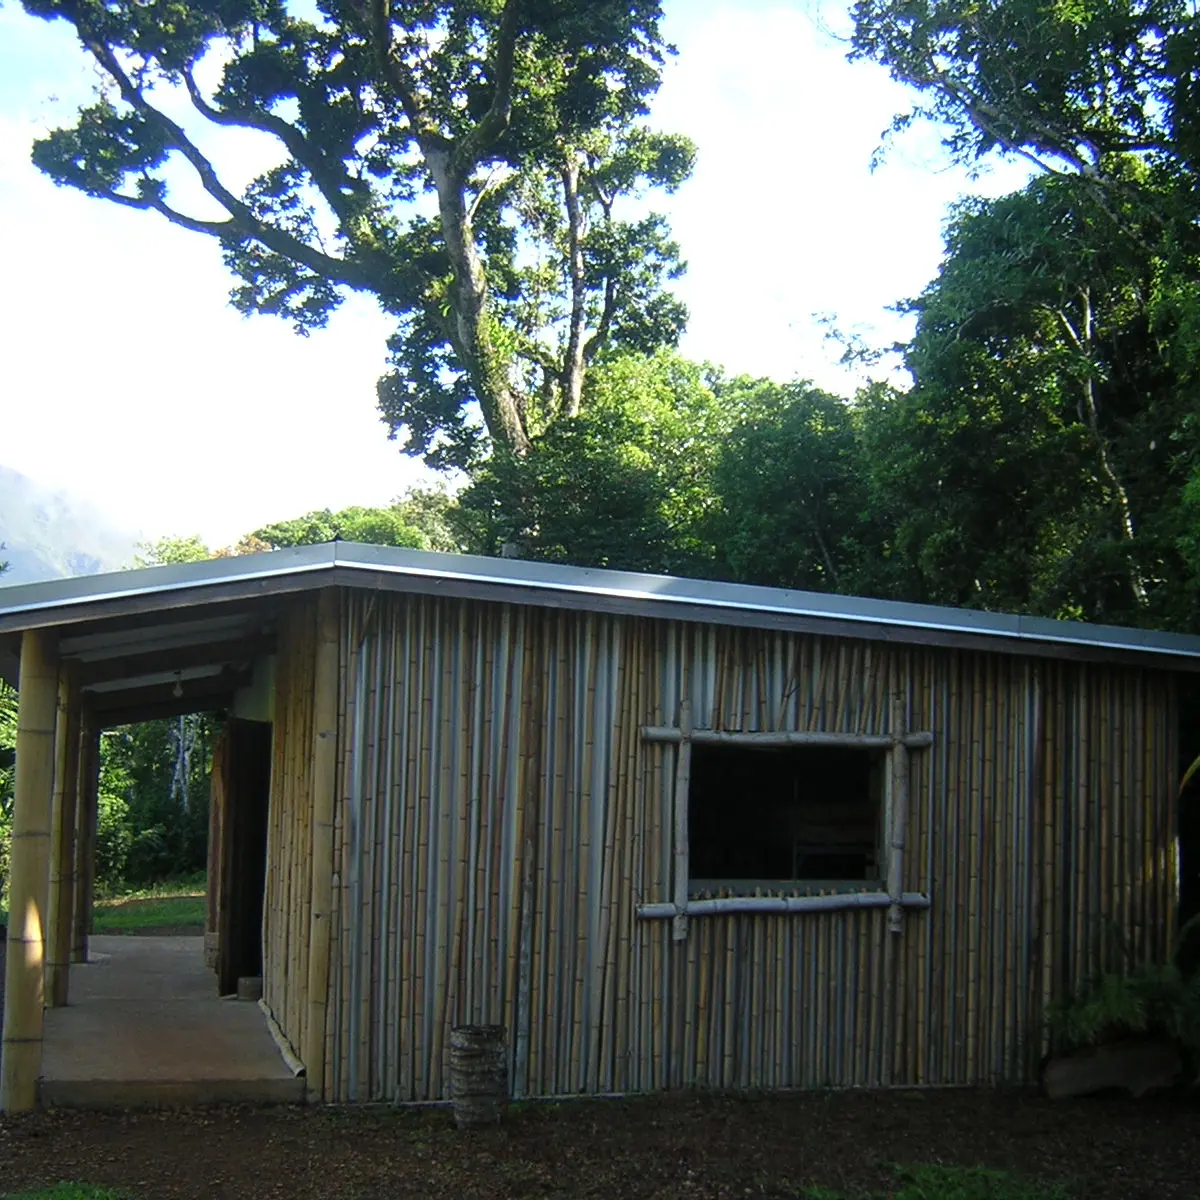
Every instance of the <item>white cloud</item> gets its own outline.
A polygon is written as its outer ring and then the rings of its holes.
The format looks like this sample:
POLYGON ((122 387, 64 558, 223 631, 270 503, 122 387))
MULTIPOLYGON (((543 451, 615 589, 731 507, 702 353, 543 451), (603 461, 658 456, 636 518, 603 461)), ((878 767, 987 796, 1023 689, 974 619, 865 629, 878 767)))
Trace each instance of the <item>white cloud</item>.
POLYGON ((672 205, 672 223, 690 264, 681 292, 693 311, 684 351, 723 364, 733 371, 780 377, 806 376, 834 389, 849 386, 812 314, 834 313, 846 328, 865 327, 886 341, 900 335, 903 326, 886 308, 920 290, 935 272, 941 250, 941 224, 946 204, 965 190, 1007 191, 1022 184, 1026 171, 1005 165, 977 184, 945 165, 935 128, 920 125, 902 139, 874 174, 868 168, 886 125, 908 104, 908 93, 871 64, 846 62, 846 46, 826 31, 830 23, 845 24, 841 9, 782 4, 755 6, 719 2, 671 6, 666 30, 680 48, 653 113, 658 124, 691 134, 700 148, 696 174, 672 205))

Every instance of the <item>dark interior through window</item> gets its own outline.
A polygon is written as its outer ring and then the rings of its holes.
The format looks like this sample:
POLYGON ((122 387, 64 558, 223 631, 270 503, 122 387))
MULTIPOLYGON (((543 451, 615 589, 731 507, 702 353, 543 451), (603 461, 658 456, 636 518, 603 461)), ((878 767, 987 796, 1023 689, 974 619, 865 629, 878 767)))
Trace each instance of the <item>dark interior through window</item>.
POLYGON ((693 884, 800 880, 857 881, 879 879, 884 752, 838 747, 757 747, 693 745, 689 789, 689 874, 693 884))

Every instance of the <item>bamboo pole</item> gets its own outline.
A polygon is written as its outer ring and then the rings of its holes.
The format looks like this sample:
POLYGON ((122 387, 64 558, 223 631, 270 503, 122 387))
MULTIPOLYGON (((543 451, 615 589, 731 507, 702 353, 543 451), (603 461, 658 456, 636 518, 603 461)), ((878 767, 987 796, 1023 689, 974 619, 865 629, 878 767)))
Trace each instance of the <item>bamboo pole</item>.
POLYGON ((100 768, 100 729, 95 717, 84 712, 81 716, 80 755, 77 783, 76 824, 74 844, 76 884, 73 896, 71 930, 71 963, 84 963, 88 962, 95 874, 95 856, 100 768))
POLYGON ((79 692, 73 677, 65 669, 60 672, 56 728, 55 767, 51 835, 46 993, 47 1007, 62 1007, 68 1003, 69 975, 77 868, 76 852, 79 754, 81 729, 79 692))
POLYGON ((53 634, 42 629, 24 632, 21 655, 10 886, 10 923, 7 940, 2 1052, 0 1056, 0 1112, 28 1111, 35 1106, 42 1063, 45 941, 48 900, 50 835, 54 778, 58 681, 57 650, 53 634))
MULTIPOLYGON (((891 749, 895 740, 890 734, 866 734, 850 732, 792 731, 724 731, 704 729, 685 730, 681 727, 641 726, 641 738, 647 742, 680 743, 687 740, 694 744, 743 746, 747 747, 818 746, 876 749, 891 749)), ((906 748, 924 748, 933 745, 933 734, 930 730, 904 733, 898 740, 906 748)))
POLYGON ((518 786, 521 825, 520 840, 520 901, 517 931, 516 992, 514 1012, 515 1042, 512 1094, 515 1099, 524 1098, 529 1087, 530 1032, 536 864, 538 824, 540 813, 539 797, 542 729, 542 682, 545 669, 538 629, 534 626, 527 641, 522 692, 524 703, 521 737, 524 743, 518 786))
POLYGON ((318 636, 314 685, 315 703, 312 760, 312 815, 311 908, 307 989, 308 1019, 303 1048, 309 1099, 319 1102, 325 1094, 325 1061, 326 1015, 330 960, 330 919, 333 900, 333 826, 337 772, 340 612, 338 591, 328 588, 320 593, 318 601, 318 636))
POLYGON ((686 690, 690 684, 686 666, 682 674, 684 694, 680 707, 681 737, 677 754, 674 794, 674 816, 673 891, 676 914, 673 920, 672 937, 676 942, 687 938, 687 908, 689 873, 688 816, 691 764, 691 702, 686 690))

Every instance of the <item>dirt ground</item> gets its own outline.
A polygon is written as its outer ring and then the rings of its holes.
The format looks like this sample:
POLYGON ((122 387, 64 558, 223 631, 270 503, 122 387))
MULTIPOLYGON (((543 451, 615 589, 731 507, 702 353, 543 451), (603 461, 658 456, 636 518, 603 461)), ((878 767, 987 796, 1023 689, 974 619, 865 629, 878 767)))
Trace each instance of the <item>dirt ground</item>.
POLYGON ((691 1095, 519 1106, 500 1128, 458 1133, 446 1108, 337 1110, 233 1109, 101 1114, 58 1111, 0 1119, 0 1192, 70 1180, 116 1187, 137 1198, 360 1198, 364 1200, 551 1197, 641 1198, 794 1197, 815 1184, 851 1196, 885 1196, 895 1187, 894 1164, 940 1163, 1002 1167, 1036 1181, 1063 1181, 1077 1200, 1163 1200, 1200 1197, 1200 1102, 1172 1099, 1145 1101, 1100 1100, 1052 1104, 1028 1093, 943 1091, 915 1093, 813 1093, 751 1098, 691 1095))
MULTIPOLYGON (((1004 1168, 1039 1182, 1063 1182, 1077 1200, 1195 1200, 1200 1196, 1200 1097, 1050 1103, 1031 1093, 1007 1091, 932 1091, 877 1093, 808 1093, 769 1097, 728 1097, 688 1094, 621 1100, 539 1103, 515 1107, 500 1129, 458 1133, 447 1108, 331 1110, 239 1108, 131 1113, 46 1112, 0 1119, 0 1194, 67 1180, 112 1186, 139 1200, 200 1198, 362 1200, 566 1197, 661 1200, 795 1196, 816 1185, 849 1196, 885 1196, 894 1188, 896 1164, 941 1163, 1004 1168)), ((3 957, 0 953, 0 1000, 3 993, 3 957)))

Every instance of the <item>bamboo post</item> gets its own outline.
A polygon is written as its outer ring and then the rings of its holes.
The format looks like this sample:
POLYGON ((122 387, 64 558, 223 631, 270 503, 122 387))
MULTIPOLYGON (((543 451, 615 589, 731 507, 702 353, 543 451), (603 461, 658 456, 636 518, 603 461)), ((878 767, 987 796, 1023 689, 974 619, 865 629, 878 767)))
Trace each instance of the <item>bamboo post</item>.
POLYGON ((891 780, 888 832, 887 888, 891 901, 888 918, 888 931, 899 934, 903 929, 904 919, 902 902, 904 891, 903 871, 908 819, 909 753, 904 737, 906 730, 906 706, 902 682, 896 688, 892 696, 891 713, 891 731, 893 742, 890 758, 891 780))
POLYGON ((68 1003, 69 975, 77 868, 76 852, 79 754, 81 726, 78 688, 68 671, 62 670, 59 678, 55 757, 55 774, 51 835, 46 993, 47 1007, 62 1007, 68 1003))
POLYGON ((523 1099, 530 1089, 530 1053, 533 977, 533 944, 536 909, 537 858, 540 844, 539 829, 543 758, 542 734, 545 721, 543 683, 548 665, 545 660, 545 634, 538 624, 529 640, 524 661, 522 696, 526 698, 521 730, 525 744, 519 774, 522 846, 520 866, 520 904, 517 935, 517 970, 514 1021, 515 1026, 512 1089, 513 1099, 523 1099))
MULTIPOLYGON (((680 722, 682 736, 678 746, 674 792, 674 846, 673 850, 675 915, 673 919, 672 937, 674 941, 686 940, 688 932, 687 910, 689 871, 689 841, 688 808, 691 770, 692 728, 690 697, 685 696, 681 703, 680 722)), ((683 676, 685 688, 688 684, 686 671, 683 676)))
POLYGON ((309 1100, 320 1101, 325 1093, 325 1059, 326 1015, 330 959, 330 920, 332 912, 334 860, 333 829, 337 780, 337 753, 339 678, 340 608, 338 591, 325 588, 318 598, 318 635, 315 670, 314 739, 312 753, 312 825, 311 904, 307 990, 308 1017, 303 1046, 309 1100))
POLYGON ((10 886, 10 923, 7 942, 2 1052, 0 1056, 0 1112, 26 1111, 35 1107, 42 1062, 45 938, 48 898, 50 836, 58 685, 57 654, 52 633, 42 630, 24 632, 21 655, 10 886))
POLYGON ((88 962, 95 877, 95 862, 100 766, 100 729, 94 715, 84 713, 81 717, 79 761, 77 776, 76 826, 74 843, 76 883, 72 900, 71 945, 70 960, 74 963, 88 962))

